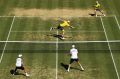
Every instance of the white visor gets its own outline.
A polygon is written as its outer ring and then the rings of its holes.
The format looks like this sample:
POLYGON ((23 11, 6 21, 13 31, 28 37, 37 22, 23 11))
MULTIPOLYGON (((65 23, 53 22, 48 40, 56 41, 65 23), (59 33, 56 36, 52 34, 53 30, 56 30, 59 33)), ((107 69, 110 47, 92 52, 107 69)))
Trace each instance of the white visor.
POLYGON ((72 45, 72 48, 75 48, 75 45, 72 45))
POLYGON ((22 57, 22 54, 19 54, 18 57, 22 57))

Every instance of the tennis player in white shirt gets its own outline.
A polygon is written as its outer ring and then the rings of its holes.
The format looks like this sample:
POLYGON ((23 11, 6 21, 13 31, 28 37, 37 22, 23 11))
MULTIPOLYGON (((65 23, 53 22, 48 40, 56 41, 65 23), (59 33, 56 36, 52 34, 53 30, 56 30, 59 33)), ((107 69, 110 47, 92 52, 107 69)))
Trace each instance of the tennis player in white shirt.
POLYGON ((19 54, 17 59, 16 60, 16 67, 13 74, 14 76, 16 72, 18 69, 24 70, 26 76, 30 76, 25 70, 25 69, 23 65, 22 54, 19 54))
POLYGON ((84 71, 84 69, 80 63, 78 57, 78 51, 75 47, 75 45, 72 45, 72 49, 70 49, 70 53, 71 57, 69 67, 68 65, 68 70, 67 71, 69 72, 71 65, 73 62, 77 62, 79 66, 80 66, 82 71, 84 71))

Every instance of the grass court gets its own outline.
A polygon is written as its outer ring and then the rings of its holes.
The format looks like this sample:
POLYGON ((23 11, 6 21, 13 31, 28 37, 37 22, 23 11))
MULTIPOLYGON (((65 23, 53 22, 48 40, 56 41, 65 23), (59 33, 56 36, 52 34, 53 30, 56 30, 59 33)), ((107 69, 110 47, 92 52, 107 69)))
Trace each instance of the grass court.
MULTIPOLYGON (((105 0, 99 0, 103 10, 105 11, 106 16, 101 16, 97 17, 88 15, 86 16, 81 14, 77 16, 71 13, 69 16, 65 16, 61 13, 50 15, 54 10, 57 11, 64 9, 66 13, 70 11, 75 9, 87 12, 86 10, 91 10, 95 2, 95 0, 40 0, 0 0, 0 79, 26 79, 22 74, 14 76, 10 74, 10 70, 15 68, 15 64, 16 58, 20 52, 23 54, 24 62, 26 69, 30 75, 27 79, 120 79, 119 77, 120 75, 120 19, 119 0, 113 0, 109 1, 105 0), (59 25, 59 16, 63 18, 71 20, 71 25, 76 28, 70 29, 65 29, 65 33, 66 39, 62 40, 54 36, 60 32, 55 30, 50 32, 50 26, 55 27, 59 25), (69 72, 65 71, 69 63, 70 57, 68 54, 71 47, 74 43, 79 52, 79 59, 81 63, 85 69, 85 71, 80 71, 80 67, 74 63, 69 72), (37 13, 41 13, 42 10, 44 15, 34 14, 37 13), (50 12, 48 15, 44 14, 50 12)), ((19 72, 22 73, 22 71, 19 72)))

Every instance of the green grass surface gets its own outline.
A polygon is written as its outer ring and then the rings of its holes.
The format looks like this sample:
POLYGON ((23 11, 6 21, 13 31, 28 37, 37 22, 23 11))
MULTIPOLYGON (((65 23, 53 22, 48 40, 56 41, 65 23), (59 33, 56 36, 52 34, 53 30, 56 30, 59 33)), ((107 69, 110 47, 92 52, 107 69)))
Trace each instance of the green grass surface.
POLYGON ((6 36, 8 35, 8 31, 9 31, 12 20, 12 18, 0 18, 0 26, 1 24, 0 29, 1 27, 0 32, 0 40, 6 40, 6 36))
MULTIPOLYGON (((78 0, 74 1, 66 0, 17 0, 19 1, 13 0, 9 0, 11 1, 5 0, 1 0, 0 3, 0 13, 1 15, 5 15, 9 13, 9 12, 15 8, 23 8, 30 9, 34 8, 41 9, 39 8, 45 9, 49 9, 64 8, 71 8, 76 9, 77 7, 77 9, 81 8, 83 9, 92 8, 92 5, 96 4, 94 2, 96 1, 92 0, 88 1, 89 0, 78 0)), ((108 14, 114 14, 119 15, 120 12, 119 9, 118 5, 119 7, 119 2, 118 0, 114 0, 108 1, 100 0, 101 5, 102 3, 102 8, 104 8, 108 14)))
MULTIPOLYGON (((54 20, 43 20, 39 18, 16 18, 15 21, 14 25, 13 23, 13 28, 11 32, 11 36, 10 36, 9 40, 15 40, 19 41, 24 40, 22 41, 28 40, 26 41, 30 40, 33 41, 38 40, 40 40, 45 41, 43 40, 49 41, 53 41, 51 40, 55 41, 56 39, 51 36, 48 35, 51 34, 56 34, 58 33, 54 30, 50 32, 50 30, 49 32, 50 27, 55 27, 59 25, 59 22, 57 22, 54 20)), ((71 40, 75 41, 74 40, 78 41, 83 40, 106 40, 105 37, 102 26, 101 27, 101 22, 99 18, 77 18, 72 20, 71 21, 71 25, 75 27, 74 29, 70 29, 66 28, 65 31, 66 29, 66 37, 69 37, 65 40, 71 40), (99 23, 100 25, 98 25, 99 23), (89 37, 88 35, 89 33, 89 37)))
MULTIPOLYGON (((85 71, 80 71, 80 67, 76 64, 73 64, 72 67, 74 68, 71 68, 70 73, 66 72, 64 67, 63 66, 62 67, 60 63, 68 64, 69 60, 67 60, 65 59, 67 58, 69 59, 69 57, 63 53, 60 53, 59 56, 59 66, 58 77, 62 79, 62 78, 65 79, 63 78, 69 79, 73 79, 71 78, 76 79, 76 78, 79 79, 102 79, 100 78, 105 79, 115 79, 117 78, 115 73, 116 73, 114 69, 114 67, 110 56, 109 51, 102 50, 104 51, 96 50, 98 51, 93 50, 89 51, 91 50, 85 50, 87 51, 83 50, 84 51, 79 50, 79 58, 81 63, 85 69, 85 71), (64 55, 64 59, 63 57, 64 55), (110 73, 111 72, 113 73, 110 73)), ((68 50, 63 50, 65 51, 59 51, 61 52, 65 52, 68 50)), ((75 44, 78 45, 79 47, 79 44, 75 44)))
POLYGON ((55 78, 56 65, 56 56, 55 52, 57 52, 53 49, 55 48, 55 44, 31 44, 21 43, 23 44, 19 43, 8 43, 6 49, 4 56, 3 61, 0 66, 1 70, 0 75, 1 73, 0 78, 8 79, 12 79, 17 78, 17 79, 21 78, 23 79, 26 77, 21 75, 15 76, 10 75, 10 70, 15 68, 15 60, 18 54, 18 53, 22 53, 24 57, 23 57, 26 69, 31 75, 30 79, 39 78, 44 78, 48 79, 48 78, 52 79, 55 78), (46 48, 48 49, 45 49, 46 48), (11 62, 8 62, 9 61, 11 62))
MULTIPOLYGON (((7 79, 15 78, 19 78, 19 77, 24 79, 24 76, 19 75, 17 76, 12 76, 9 71, 15 67, 14 63, 18 53, 22 53, 24 57, 25 63, 25 67, 26 65, 27 69, 31 75, 30 79, 34 79, 37 75, 37 78, 44 78, 48 79, 49 76, 51 79, 56 77, 56 51, 59 51, 58 52, 58 70, 57 74, 58 78, 63 79, 72 79, 70 78, 77 79, 75 78, 81 79, 79 78, 88 79, 115 79, 117 78, 113 63, 107 43, 100 43, 102 42, 94 43, 66 43, 60 43, 59 45, 59 41, 65 42, 66 41, 90 41, 104 41, 106 40, 105 35, 103 28, 102 23, 99 17, 97 18, 82 18, 78 19, 78 18, 71 19, 72 25, 77 27, 72 30, 71 28, 70 30, 66 29, 66 35, 69 36, 73 37, 72 39, 68 38, 65 39, 65 41, 59 40, 58 41, 58 49, 56 50, 56 43, 57 38, 55 37, 49 36, 45 36, 50 33, 51 33, 49 30, 50 26, 54 24, 53 20, 42 20, 39 18, 20 18, 16 17, 10 35, 9 40, 12 41, 43 41, 43 43, 7 43, 5 53, 0 66, 1 68, 1 74, 0 77, 9 78, 7 79), (73 65, 73 69, 70 70, 70 73, 66 72, 65 68, 63 67, 61 63, 65 64, 63 65, 68 65, 70 57, 67 54, 72 44, 75 44, 80 52, 79 57, 81 62, 85 68, 85 72, 80 71, 79 65, 78 67, 75 63, 75 65, 73 65), (45 43, 45 41, 54 41, 55 43, 45 43), (83 38, 78 37, 79 34, 83 38), (9 63, 8 60, 12 60, 9 63), (8 73, 8 76, 4 75, 8 73), (43 74, 45 72, 48 74, 43 74), (78 23, 76 25, 75 21, 76 22, 78 23), (93 37, 95 38, 91 38, 91 36, 93 37)), ((102 18, 106 31, 109 40, 119 40, 119 35, 116 35, 116 39, 114 36, 119 33, 117 24, 116 23, 114 18, 110 19, 110 21, 107 17, 106 18, 102 18), (111 29, 113 25, 116 25, 115 26, 114 30, 111 29), (110 24, 111 20, 114 24, 110 24), (110 29, 111 31, 108 30, 110 29)), ((113 50, 113 54, 119 54, 119 43, 110 43, 111 49, 113 50)), ((0 47, 1 49, 1 53, 5 43, 1 43, 0 47)), ((116 65, 118 64, 119 66, 118 59, 120 58, 115 58, 116 62, 117 61, 116 65)), ((56 34, 56 31, 53 31, 52 33, 56 34)), ((58 22, 56 22, 56 27, 58 24, 58 22)), ((11 17, 9 21, 12 21, 11 17)), ((3 17, 2 20, 4 20, 3 17)), ((9 18, 6 19, 9 20, 9 18)))
MULTIPOLYGON (((101 42, 95 43, 97 42, 87 43, 88 42, 83 43, 77 42, 79 43, 74 43, 72 42, 79 41, 106 41, 106 37, 105 34, 100 17, 84 17, 78 18, 76 17, 70 18, 71 22, 71 25, 75 27, 76 28, 70 29, 65 29, 66 31, 65 32, 66 38, 65 40, 61 40, 55 37, 49 35, 52 34, 57 34, 57 31, 55 30, 51 32, 49 30, 51 26, 55 27, 60 23, 53 18, 47 19, 45 19, 45 20, 39 17, 16 17, 11 30, 10 35, 8 40, 11 41, 39 41, 39 43, 21 43, 23 42, 15 43, 17 42, 9 43, 3 42, 1 41, 6 41, 11 25, 13 18, 13 17, 0 17, 0 56, 1 56, 4 51, 2 62, 0 64, 0 79, 26 79, 26 77, 22 75, 16 75, 14 76, 10 74, 10 70, 15 68, 15 61, 19 53, 23 54, 24 61, 26 69, 30 74, 31 76, 27 79, 56 79, 57 76, 58 78, 59 79, 118 79, 116 73, 112 58, 111 57, 110 51, 111 48, 112 52, 118 72, 118 73, 120 77, 120 42, 117 42, 109 43, 110 47, 110 49, 107 42, 105 43, 101 42), (68 54, 72 44, 75 44, 77 49, 79 50, 79 58, 81 63, 85 69, 85 71, 80 71, 80 67, 76 64, 71 65, 73 68, 69 71, 71 72, 66 72, 66 70, 64 66, 69 64, 70 57, 68 54), (3 52, 4 47, 6 48, 3 52), (50 42, 54 42, 55 43, 50 43, 50 42), (66 43, 66 42, 70 42, 71 43, 66 43)), ((0 15, 2 16, 3 15, 7 16, 11 10, 12 11, 15 8, 20 8, 31 9, 35 8, 40 9, 58 9, 56 8, 63 9, 61 8, 70 9, 87 9, 92 8, 92 5, 94 5, 94 0, 89 0, 91 1, 85 0, 32 0, 0 0, 0 15)), ((106 12, 108 17, 102 17, 105 29, 108 39, 108 41, 115 40, 120 40, 120 30, 114 16, 115 14, 120 25, 120 17, 119 1, 117 0, 113 0, 109 1, 105 0, 100 0, 102 7, 106 12), (111 15, 113 16, 108 16, 111 15)), ((20 73, 24 73, 21 70, 20 73)))

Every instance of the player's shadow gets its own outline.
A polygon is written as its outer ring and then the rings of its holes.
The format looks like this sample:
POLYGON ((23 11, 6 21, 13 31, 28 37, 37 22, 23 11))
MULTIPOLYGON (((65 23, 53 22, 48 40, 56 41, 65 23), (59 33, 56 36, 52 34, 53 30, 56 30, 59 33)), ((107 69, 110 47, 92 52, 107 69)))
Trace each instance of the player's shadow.
POLYGON ((68 65, 63 63, 60 63, 62 67, 66 70, 68 69, 68 65))
POLYGON ((95 16, 95 14, 93 13, 89 13, 90 16, 95 16))
POLYGON ((50 34, 46 36, 51 36, 57 38, 61 40, 63 40, 62 37, 62 35, 56 34, 50 34))
MULTIPOLYGON (((89 13, 90 16, 95 16, 95 14, 93 13, 89 13)), ((97 14, 97 16, 102 16, 104 15, 97 14)))
MULTIPOLYGON (((66 70, 67 70, 69 65, 62 63, 60 63, 62 67, 66 70)), ((81 70, 79 68, 71 67, 70 68, 70 69, 79 70, 81 70)))
MULTIPOLYGON (((17 72, 16 71, 14 75, 21 75, 25 76, 25 74, 17 72)), ((11 73, 13 76, 14 70, 15 69, 11 69, 10 71, 10 75, 11 73)))

